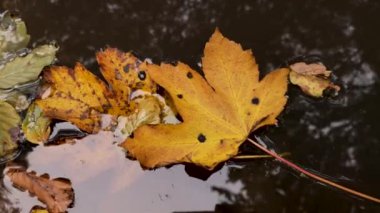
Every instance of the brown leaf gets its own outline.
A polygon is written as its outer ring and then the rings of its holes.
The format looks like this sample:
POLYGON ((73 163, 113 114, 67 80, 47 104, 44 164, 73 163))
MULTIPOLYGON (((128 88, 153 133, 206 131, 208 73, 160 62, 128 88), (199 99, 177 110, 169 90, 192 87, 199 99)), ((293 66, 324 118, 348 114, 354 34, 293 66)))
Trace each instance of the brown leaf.
POLYGON ((321 64, 322 63, 307 64, 304 62, 300 62, 290 65, 291 70, 294 71, 299 74, 308 75, 314 75, 314 76, 318 75, 322 75, 326 77, 329 77, 331 73, 331 71, 328 71, 325 65, 321 64))
POLYGON ((332 83, 329 78, 331 74, 323 64, 319 63, 311 64, 307 64, 303 62, 300 62, 290 65, 291 71, 289 75, 290 82, 295 85, 299 86, 304 93, 311 96, 316 97, 323 97, 324 90, 330 89, 336 92, 340 91, 340 87, 332 83))
POLYGON ((71 184, 71 181, 65 178, 61 178, 49 179, 49 174, 44 174, 38 177, 34 171, 28 173, 25 169, 15 168, 10 168, 6 173, 9 177, 14 186, 22 190, 28 190, 30 194, 37 196, 40 201, 46 204, 48 209, 50 213, 57 213, 66 212, 67 208, 70 208, 74 201, 74 191, 71 184))

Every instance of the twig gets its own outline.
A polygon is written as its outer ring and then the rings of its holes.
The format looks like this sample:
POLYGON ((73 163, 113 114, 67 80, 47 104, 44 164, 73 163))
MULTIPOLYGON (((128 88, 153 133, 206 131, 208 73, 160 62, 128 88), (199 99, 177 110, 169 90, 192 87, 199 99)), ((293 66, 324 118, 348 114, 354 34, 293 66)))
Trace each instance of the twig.
MULTIPOLYGON (((272 155, 239 155, 234 157, 233 156, 232 160, 244 160, 257 159, 274 158, 272 155)), ((289 152, 285 152, 278 155, 282 157, 286 156, 289 156, 290 154, 289 152)))
POLYGON ((248 138, 247 140, 254 145, 259 148, 259 149, 272 156, 276 159, 293 169, 307 176, 320 182, 331 186, 342 190, 349 193, 368 200, 378 203, 380 203, 380 199, 371 196, 354 190, 338 184, 318 176, 312 173, 307 171, 299 166, 287 160, 274 152, 271 151, 266 148, 252 139, 248 138))

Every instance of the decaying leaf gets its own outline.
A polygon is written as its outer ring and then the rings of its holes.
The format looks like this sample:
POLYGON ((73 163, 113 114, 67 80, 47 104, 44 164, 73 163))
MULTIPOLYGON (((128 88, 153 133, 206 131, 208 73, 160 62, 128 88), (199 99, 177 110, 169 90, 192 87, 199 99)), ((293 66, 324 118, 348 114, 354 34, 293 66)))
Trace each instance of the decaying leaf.
POLYGON ((27 140, 33 143, 43 143, 47 141, 50 135, 51 130, 50 127, 51 119, 47 118, 44 114, 42 110, 36 104, 32 104, 29 108, 27 113, 22 124, 22 129, 27 140))
POLYGON ((328 71, 326 67, 322 63, 307 64, 303 62, 299 62, 294 64, 290 65, 291 70, 289 76, 291 83, 300 87, 303 92, 308 95, 315 97, 322 97, 325 90, 327 89, 331 89, 337 92, 340 90, 340 87, 332 83, 329 79, 332 71, 328 71))
POLYGON ((88 132, 97 132, 101 126, 101 113, 105 112, 115 104, 114 98, 112 96, 106 85, 82 65, 78 63, 73 70, 66 67, 52 67, 44 72, 44 79, 52 86, 49 90, 51 92, 48 98, 37 100, 36 103, 44 112, 45 116, 57 119, 70 121, 79 127, 79 128, 88 132))
POLYGON ((17 168, 11 168, 7 171, 7 175, 10 179, 13 184, 16 187, 22 190, 28 190, 29 193, 37 196, 40 201, 46 204, 47 208, 50 213, 59 213, 66 212, 67 208, 70 208, 74 201, 74 191, 71 184, 71 181, 65 178, 60 178, 50 179, 48 174, 44 174, 38 177, 35 172, 27 172, 26 170, 17 168))
POLYGON ((251 132, 265 125, 272 125, 277 123, 276 118, 283 109, 286 102, 286 98, 288 69, 279 69, 268 74, 260 82, 258 67, 250 50, 244 51, 240 45, 224 37, 220 32, 216 31, 206 45, 202 61, 205 78, 183 63, 179 63, 175 66, 169 64, 153 65, 148 65, 147 69, 152 79, 168 91, 173 99, 176 107, 184 122, 177 125, 169 125, 165 124, 140 126, 134 133, 134 137, 126 140, 122 145, 132 157, 136 157, 144 168, 153 168, 178 163, 188 162, 211 169, 220 163, 236 155, 239 147, 251 132))
POLYGON ((19 18, 12 18, 10 13, 7 11, 3 12, 5 13, 0 14, 0 58, 4 58, 6 53, 14 52, 18 50, 26 47, 29 42, 30 38, 30 37, 27 33, 27 31, 25 23, 19 18))
POLYGON ((120 116, 118 119, 118 128, 114 131, 117 136, 121 135, 128 136, 132 134, 136 127, 141 126, 147 124, 159 124, 161 121, 160 112, 161 114, 161 108, 158 99, 153 96, 144 96, 146 97, 139 98, 135 100, 136 105, 136 109, 135 113, 132 113, 128 116, 120 116))
POLYGON ((129 121, 126 128, 128 132, 133 131, 139 125, 150 123, 157 123, 156 116, 160 118, 161 110, 155 110, 161 107, 153 95, 157 87, 151 80, 145 70, 146 62, 141 62, 130 53, 124 53, 112 48, 109 48, 105 50, 97 53, 97 59, 101 67, 101 72, 109 85, 103 82, 83 66, 78 63, 73 70, 66 67, 53 67, 47 70, 44 74, 44 78, 50 86, 50 94, 36 102, 38 106, 42 109, 47 117, 62 120, 70 121, 81 129, 87 132, 94 133, 109 125, 104 125, 104 114, 109 114, 116 117, 124 116, 129 121), (132 99, 132 92, 139 90, 147 92, 147 97, 141 101, 132 99))
POLYGON ((14 134, 18 132, 18 126, 20 122, 20 118, 16 111, 11 105, 6 102, 0 100, 0 157, 4 156, 11 153, 13 151, 17 148, 16 140, 13 135, 14 134))
POLYGON ((50 65, 55 58, 55 54, 58 48, 53 45, 43 45, 33 49, 30 53, 23 57, 19 56, 10 61, 3 65, 0 69, 0 89, 8 89, 21 84, 36 80, 45 66, 50 65))

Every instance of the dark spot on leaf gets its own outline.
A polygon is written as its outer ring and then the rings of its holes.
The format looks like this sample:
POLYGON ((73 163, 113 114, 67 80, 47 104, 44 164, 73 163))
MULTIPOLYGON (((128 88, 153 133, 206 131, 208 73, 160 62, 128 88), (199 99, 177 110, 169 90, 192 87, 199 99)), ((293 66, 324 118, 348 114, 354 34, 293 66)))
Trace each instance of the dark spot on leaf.
POLYGON ((130 69, 130 64, 126 64, 128 65, 125 65, 123 69, 124 71, 124 72, 128 73, 130 69))
POLYGON ((193 74, 190 72, 188 72, 187 75, 188 78, 191 79, 193 78, 193 74))
POLYGON ((146 79, 146 75, 145 71, 139 71, 138 74, 138 78, 141 80, 145 80, 146 79))
POLYGON ((182 94, 178 94, 177 96, 180 100, 181 98, 182 100, 183 96, 182 94))
POLYGON ((258 105, 260 101, 259 98, 255 97, 251 100, 251 102, 252 104, 257 105, 258 105))
POLYGON ((129 138, 133 139, 134 137, 134 133, 131 133, 129 137, 129 138))
POLYGON ((75 73, 73 69, 68 69, 68 73, 72 78, 75 82, 76 78, 75 73))
POLYGON ((183 122, 183 119, 181 115, 180 114, 176 114, 175 118, 176 117, 180 122, 183 122))
POLYGON ((206 136, 201 133, 199 134, 197 140, 198 138, 198 141, 202 143, 206 141, 206 136))

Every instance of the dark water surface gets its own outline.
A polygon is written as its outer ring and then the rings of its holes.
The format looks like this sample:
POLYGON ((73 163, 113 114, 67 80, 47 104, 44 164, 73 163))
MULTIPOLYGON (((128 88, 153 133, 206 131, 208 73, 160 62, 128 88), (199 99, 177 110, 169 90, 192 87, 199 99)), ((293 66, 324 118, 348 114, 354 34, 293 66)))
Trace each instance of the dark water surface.
MULTIPOLYGON (((76 61, 80 61, 93 71, 97 71, 94 52, 108 45, 125 50, 134 50, 139 56, 152 58, 154 62, 182 60, 197 69, 204 45, 216 26, 228 37, 253 50, 262 72, 267 72, 282 65, 290 58, 300 55, 318 55, 333 72, 344 89, 338 98, 317 100, 304 96, 297 88, 290 88, 288 105, 280 120, 280 126, 259 131, 273 142, 273 147, 279 152, 288 151, 292 153, 290 158, 304 167, 321 172, 337 182, 380 198, 380 127, 379 123, 380 93, 379 81, 380 67, 380 2, 367 0, 325 1, 320 0, 278 1, 257 0, 253 1, 193 0, 180 1, 96 0, 89 1, 69 0, 0 0, 0 8, 18 12, 26 22, 33 41, 39 43, 55 40, 61 46, 57 63, 72 66, 76 61)), ((121 150, 109 141, 86 140, 81 143, 51 147, 38 147, 18 160, 40 174, 46 172, 53 177, 63 176, 72 180, 76 194, 75 207, 69 212, 194 212, 198 211, 225 212, 380 212, 380 206, 351 196, 301 177, 293 171, 272 160, 260 160, 244 162, 230 162, 205 181, 188 176, 182 166, 143 172, 137 163, 125 159, 121 150)), ((39 201, 12 188, 5 177, 4 187, 0 189, 0 212, 26 212, 39 201)))

